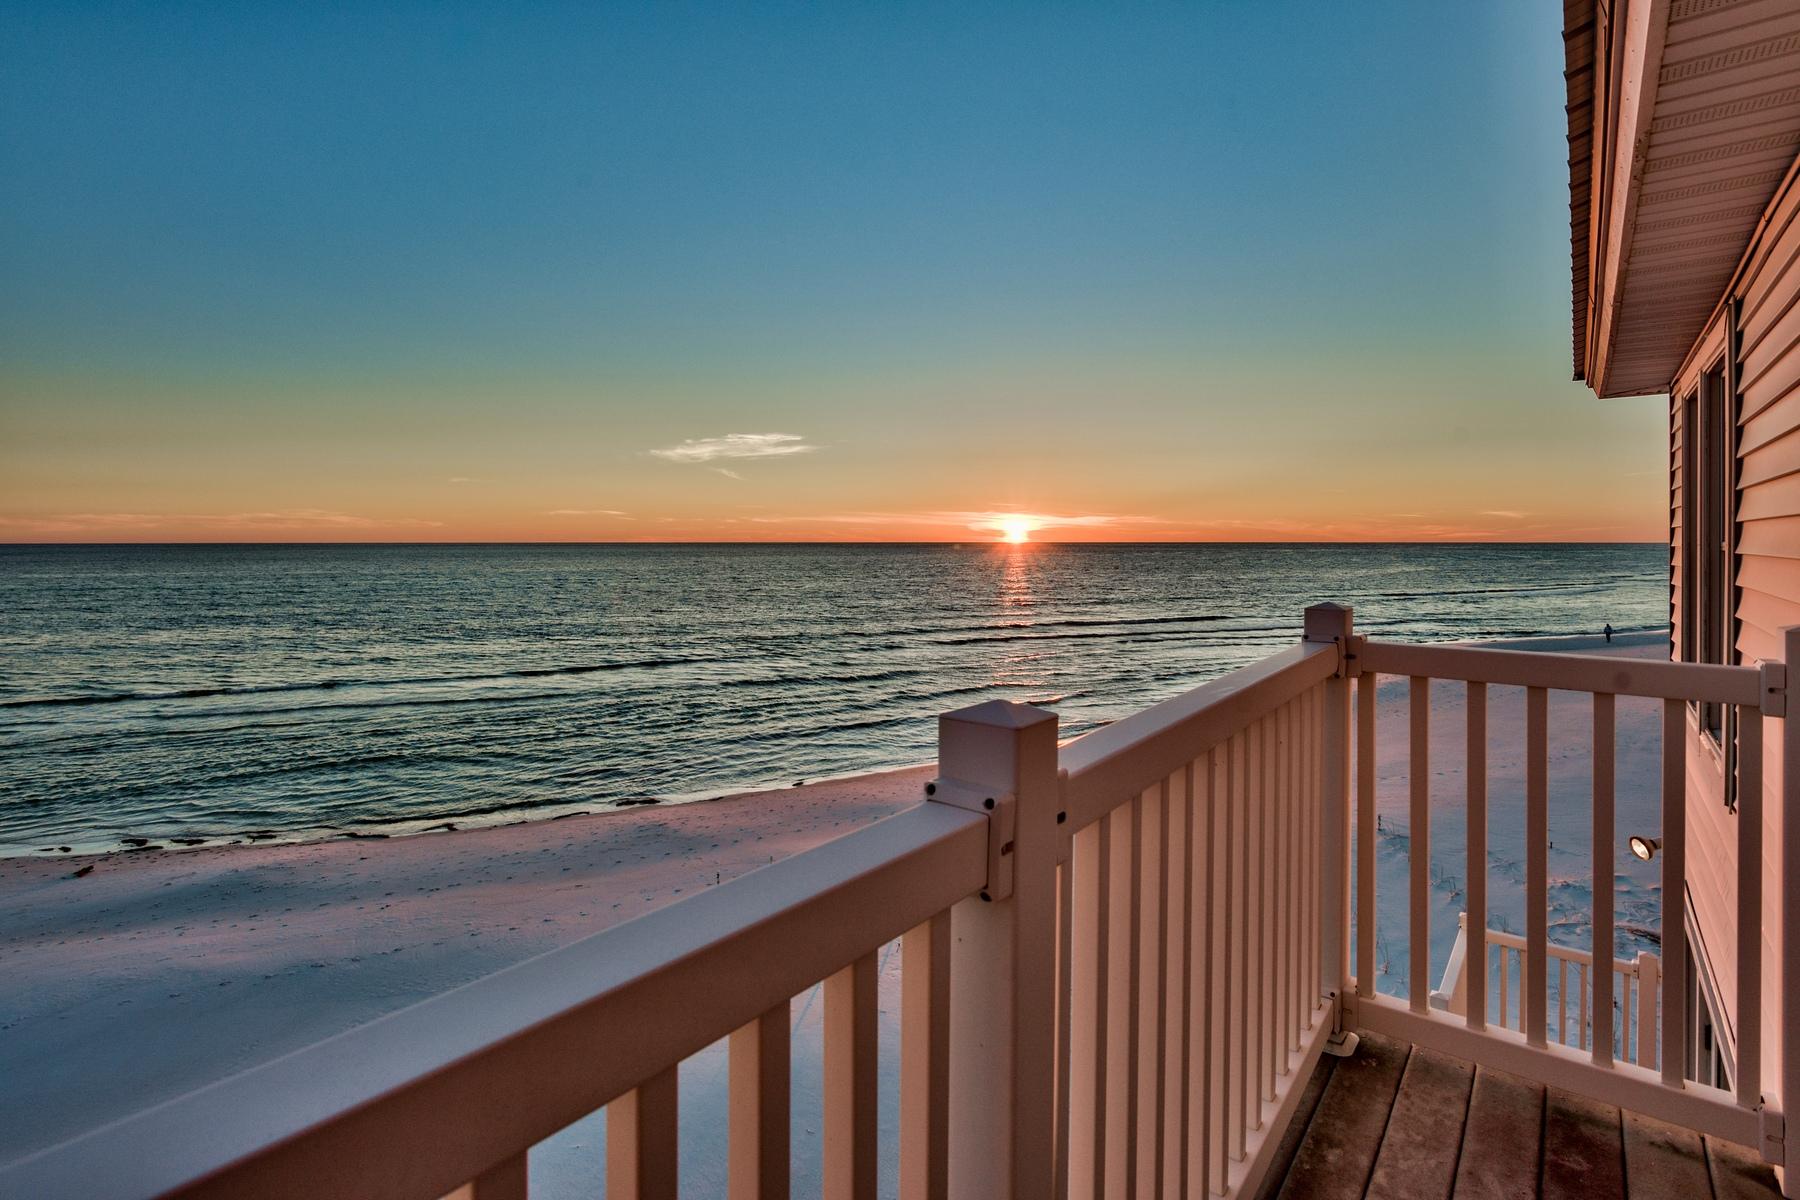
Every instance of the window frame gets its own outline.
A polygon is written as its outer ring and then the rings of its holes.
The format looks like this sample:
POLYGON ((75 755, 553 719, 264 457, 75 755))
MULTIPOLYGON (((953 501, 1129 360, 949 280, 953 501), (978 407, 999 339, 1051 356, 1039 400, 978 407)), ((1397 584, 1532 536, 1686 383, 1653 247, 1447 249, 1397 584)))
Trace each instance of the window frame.
MULTIPOLYGON (((1730 665, 1735 661, 1737 637, 1737 444, 1740 407, 1735 385, 1734 354, 1722 352, 1698 372, 1692 386, 1677 396, 1683 437, 1682 468, 1681 661, 1730 665)), ((1728 811, 1736 811, 1735 782, 1737 719, 1729 706, 1689 703, 1689 722, 1721 773, 1723 802, 1728 811)), ((1727 348, 1736 340, 1728 335, 1727 348)))

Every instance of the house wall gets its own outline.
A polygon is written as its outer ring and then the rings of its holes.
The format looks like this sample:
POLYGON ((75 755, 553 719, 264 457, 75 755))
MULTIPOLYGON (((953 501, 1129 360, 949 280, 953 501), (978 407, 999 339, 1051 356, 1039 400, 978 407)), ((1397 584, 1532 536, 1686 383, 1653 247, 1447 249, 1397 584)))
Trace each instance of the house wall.
MULTIPOLYGON (((1800 189, 1791 170, 1768 210, 1734 280, 1676 380, 1671 397, 1671 610, 1677 658, 1682 657, 1681 630, 1685 467, 1682 450, 1694 432, 1683 428, 1681 402, 1701 374, 1723 363, 1739 408, 1735 432, 1735 510, 1729 526, 1735 549, 1732 645, 1738 662, 1747 665, 1783 659, 1783 629, 1800 625, 1800 189)), ((1737 814, 1726 808, 1723 757, 1691 718, 1688 733, 1687 841, 1689 857, 1689 900, 1708 970, 1721 1000, 1720 1031, 1734 1051, 1737 814)), ((1764 908, 1762 930, 1763 1079, 1772 1080, 1778 1067, 1779 1029, 1770 1018, 1778 1011, 1780 910, 1773 856, 1780 843, 1782 752, 1778 727, 1770 726, 1764 739, 1764 908)))

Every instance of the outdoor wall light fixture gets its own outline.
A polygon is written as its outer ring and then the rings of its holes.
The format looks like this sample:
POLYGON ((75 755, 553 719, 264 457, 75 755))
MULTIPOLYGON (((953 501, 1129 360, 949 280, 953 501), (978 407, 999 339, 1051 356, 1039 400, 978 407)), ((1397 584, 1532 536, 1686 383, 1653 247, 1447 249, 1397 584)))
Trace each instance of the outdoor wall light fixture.
POLYGON ((1662 842, 1661 838, 1650 838, 1639 835, 1632 835, 1629 840, 1629 847, 1632 855, 1640 860, 1647 862, 1653 859, 1661 847, 1662 842))

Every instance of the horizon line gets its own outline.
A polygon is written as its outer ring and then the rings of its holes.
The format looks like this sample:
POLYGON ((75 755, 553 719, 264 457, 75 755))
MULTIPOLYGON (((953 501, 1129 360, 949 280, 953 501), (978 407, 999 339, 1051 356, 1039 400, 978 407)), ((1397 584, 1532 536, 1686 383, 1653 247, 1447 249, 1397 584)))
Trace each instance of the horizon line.
POLYGON ((19 541, 0 539, 0 548, 125 547, 193 547, 358 546, 381 547, 474 546, 592 546, 619 547, 650 546, 994 546, 1015 549, 1035 547, 1284 546, 1428 545, 1444 546, 1621 545, 1665 546, 1661 539, 1498 539, 1492 538, 1374 539, 1366 538, 1102 540, 1098 539, 1042 540, 1014 543, 1001 539, 971 538, 963 539, 451 539, 430 540, 336 539, 275 539, 271 540, 191 539, 128 541, 75 540, 49 541, 19 541))

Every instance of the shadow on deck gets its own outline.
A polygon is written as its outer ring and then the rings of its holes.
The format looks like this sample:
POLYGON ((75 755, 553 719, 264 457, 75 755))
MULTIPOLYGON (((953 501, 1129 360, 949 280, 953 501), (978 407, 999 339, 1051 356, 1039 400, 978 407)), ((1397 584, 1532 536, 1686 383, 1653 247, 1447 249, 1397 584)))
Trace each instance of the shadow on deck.
POLYGON ((1780 1196, 1773 1172, 1754 1151, 1501 1073, 1435 1052, 1363 1033, 1358 1053, 1347 1059, 1324 1058, 1308 1087, 1264 1196, 1292 1200, 1359 1200, 1362 1196, 1414 1200, 1500 1200, 1586 1198, 1765 1200, 1780 1196))

